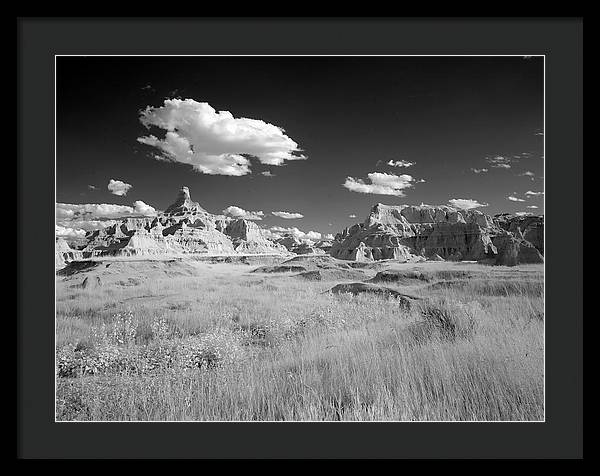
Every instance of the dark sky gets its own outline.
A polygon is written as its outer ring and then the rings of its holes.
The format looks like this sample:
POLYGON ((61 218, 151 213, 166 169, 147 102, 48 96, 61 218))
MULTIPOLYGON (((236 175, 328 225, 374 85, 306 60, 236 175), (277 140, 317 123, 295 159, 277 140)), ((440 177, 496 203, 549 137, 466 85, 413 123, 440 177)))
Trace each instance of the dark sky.
POLYGON ((131 206, 138 199, 160 210, 170 205, 181 185, 189 186, 193 199, 215 214, 232 204, 251 211, 262 210, 267 215, 260 225, 267 227, 274 225, 333 233, 364 218, 373 204, 448 204, 449 199, 466 198, 490 205, 479 209, 487 213, 530 211, 543 214, 543 196, 525 196, 526 191, 543 191, 543 58, 513 57, 57 57, 57 203, 111 203, 131 206), (155 149, 136 140, 151 133, 160 137, 161 130, 148 131, 139 121, 139 112, 147 106, 161 106, 166 98, 176 97, 208 103, 218 111, 229 111, 236 117, 259 119, 283 128, 309 159, 285 162, 285 166, 267 166, 251 158, 252 174, 241 176, 208 175, 193 171, 189 165, 152 159, 155 149), (348 176, 367 181, 368 172, 407 174, 424 181, 404 190, 404 197, 353 192, 342 186, 348 176), (111 194, 106 187, 111 178, 134 185, 125 197, 111 194), (493 168, 485 158, 499 156, 510 158, 510 168, 493 168), (303 213, 304 219, 285 220, 269 214, 280 210, 303 213), (416 163, 407 169, 385 165, 388 160, 404 160, 416 163), (474 173, 471 169, 488 168, 488 173, 474 173), (269 169, 276 177, 259 175, 269 169), (511 195, 526 201, 509 201, 511 195), (520 174, 533 171, 534 178, 520 174), (534 204, 538 210, 525 208, 534 204))

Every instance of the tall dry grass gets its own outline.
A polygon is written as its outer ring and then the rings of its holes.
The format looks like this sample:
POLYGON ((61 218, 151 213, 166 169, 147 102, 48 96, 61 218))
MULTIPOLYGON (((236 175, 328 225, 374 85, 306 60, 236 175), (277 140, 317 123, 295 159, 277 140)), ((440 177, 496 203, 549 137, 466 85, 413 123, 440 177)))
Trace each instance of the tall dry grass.
POLYGON ((543 287, 540 276, 524 283, 521 275, 504 273, 502 279, 474 278, 435 287, 427 283, 409 288, 425 299, 404 311, 394 299, 363 296, 332 295, 324 292, 336 283, 300 281, 289 276, 261 277, 238 273, 212 280, 190 277, 157 279, 135 286, 111 286, 92 291, 73 288, 59 281, 57 292, 57 347, 70 355, 94 355, 112 348, 126 364, 74 372, 72 377, 57 377, 57 420, 183 420, 292 421, 399 420, 406 421, 543 420, 543 287), (126 343, 106 343, 117 314, 132 313, 133 339, 126 343), (163 356, 165 347, 171 352, 168 360, 148 368, 148 354, 163 356), (214 336, 212 343, 206 344, 206 336, 214 336), (215 365, 206 365, 206 354, 215 365))

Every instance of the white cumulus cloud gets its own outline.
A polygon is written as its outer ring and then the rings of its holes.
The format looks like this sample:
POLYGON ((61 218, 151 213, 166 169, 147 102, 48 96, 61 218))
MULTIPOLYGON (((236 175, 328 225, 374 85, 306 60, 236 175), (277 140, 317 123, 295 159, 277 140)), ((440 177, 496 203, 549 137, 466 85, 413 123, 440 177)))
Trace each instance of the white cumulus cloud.
POLYGON ((87 232, 88 231, 96 230, 111 226, 119 222, 113 219, 106 219, 94 220, 80 219, 82 220, 77 220, 61 221, 59 225, 64 227, 76 229, 82 229, 87 232))
POLYGON ((465 210, 488 206, 488 204, 483 204, 478 202, 477 200, 460 198, 461 199, 450 199, 449 202, 450 205, 456 208, 463 209, 465 210))
POLYGON ((322 239, 322 233, 314 231, 305 232, 295 227, 288 228, 276 226, 269 228, 268 231, 272 238, 277 239, 282 238, 286 236, 291 236, 299 240, 304 241, 309 241, 314 242, 314 241, 322 239))
POLYGON ((167 131, 162 139, 152 135, 144 136, 136 139, 141 143, 154 147, 159 151, 155 158, 191 165, 197 172, 213 175, 243 176, 250 173, 250 162, 243 154, 255 157, 263 164, 278 166, 283 165, 285 161, 307 159, 300 152, 298 144, 284 133, 282 128, 261 120, 244 118, 235 118, 229 111, 217 111, 206 102, 200 102, 190 99, 166 99, 161 107, 148 107, 140 113, 140 122, 148 128, 153 126, 167 131))
POLYGON ((353 214, 349 215, 349 218, 357 218, 357 215, 353 214))
POLYGON ((134 213, 137 214, 147 216, 152 216, 156 215, 156 209, 140 200, 134 202, 134 213))
POLYGON ((84 229, 65 227, 58 225, 56 225, 55 229, 55 233, 56 237, 61 237, 71 239, 76 239, 85 237, 86 233, 84 229))
POLYGON ((56 225, 65 229, 89 231, 103 228, 113 225, 120 219, 129 217, 152 216, 156 215, 157 211, 151 206, 140 200, 134 202, 132 207, 130 206, 110 204, 76 204, 56 203, 56 225))
POLYGON ((132 187, 132 185, 119 180, 110 179, 110 180, 107 186, 108 190, 113 194, 119 196, 125 196, 132 187))
POLYGON ((405 196, 403 190, 413 187, 414 177, 405 174, 401 175, 374 172, 367 175, 371 183, 366 183, 361 179, 356 179, 352 177, 347 177, 343 186, 349 190, 360 193, 377 194, 384 195, 405 196))
POLYGON ((223 210, 222 213, 226 215, 230 216, 234 218, 239 218, 249 220, 262 220, 262 217, 264 217, 264 211, 247 211, 240 207, 234 206, 232 205, 223 210))
POLYGON ((304 217, 304 215, 300 213, 295 212, 279 211, 272 211, 272 215, 285 219, 299 219, 304 217))
POLYGON ((136 201, 133 207, 123 205, 109 204, 76 204, 56 203, 56 218, 60 220, 71 219, 71 220, 94 219, 116 219, 129 216, 151 216, 157 213, 155 209, 141 201, 136 201))

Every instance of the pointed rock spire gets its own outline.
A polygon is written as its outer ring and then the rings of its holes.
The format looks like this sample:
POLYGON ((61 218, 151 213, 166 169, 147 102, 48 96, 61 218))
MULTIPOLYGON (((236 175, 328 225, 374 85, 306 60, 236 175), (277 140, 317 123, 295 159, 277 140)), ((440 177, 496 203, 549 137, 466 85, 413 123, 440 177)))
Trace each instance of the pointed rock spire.
POLYGON ((194 212, 207 212, 200 205, 200 204, 191 200, 189 189, 187 186, 182 186, 178 193, 177 197, 174 203, 167 208, 164 213, 167 214, 183 213, 194 212))

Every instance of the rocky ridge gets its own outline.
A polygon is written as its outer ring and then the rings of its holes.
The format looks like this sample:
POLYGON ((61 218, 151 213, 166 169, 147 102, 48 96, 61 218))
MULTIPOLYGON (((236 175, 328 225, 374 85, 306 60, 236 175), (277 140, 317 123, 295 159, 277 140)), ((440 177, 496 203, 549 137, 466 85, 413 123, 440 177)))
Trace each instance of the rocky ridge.
POLYGON ((338 259, 359 262, 372 262, 384 260, 417 261, 423 260, 480 261, 501 265, 543 262, 544 246, 544 220, 542 216, 498 214, 492 217, 477 210, 461 210, 446 206, 375 205, 364 222, 353 225, 338 233, 333 240, 308 241, 289 235, 275 237, 252 221, 212 214, 192 200, 188 187, 182 187, 173 203, 164 211, 152 217, 127 217, 107 227, 89 232, 81 246, 71 246, 61 238, 56 239, 55 268, 61 268, 71 261, 110 256, 152 256, 189 254, 211 256, 284 255, 329 255, 338 259))
POLYGON ((386 259, 410 260, 418 256, 431 260, 474 261, 485 261, 500 265, 513 265, 521 263, 543 263, 543 216, 517 216, 505 214, 492 217, 477 210, 461 210, 446 206, 411 205, 391 206, 379 203, 374 206, 365 221, 349 227, 337 234, 329 252, 331 256, 341 259, 360 261, 374 261, 386 259))
POLYGON ((131 217, 123 219, 111 226, 89 232, 86 236, 85 244, 78 250, 73 249, 63 240, 57 240, 55 251, 55 264, 57 268, 72 260, 111 256, 133 256, 176 255, 192 253, 213 255, 268 254, 289 255, 288 250, 282 245, 270 239, 265 231, 252 221, 211 214, 196 202, 192 201, 188 187, 181 187, 174 203, 163 212, 154 217, 131 217))

